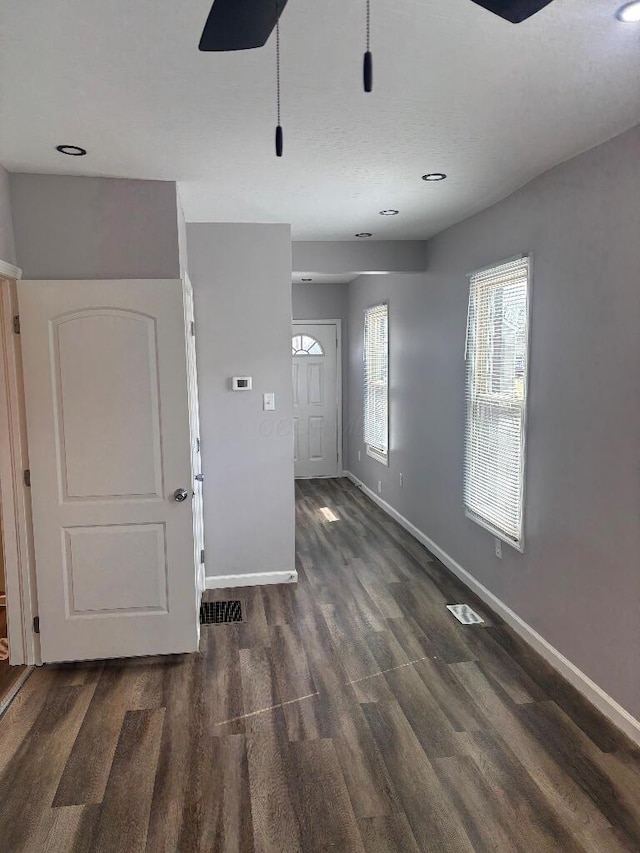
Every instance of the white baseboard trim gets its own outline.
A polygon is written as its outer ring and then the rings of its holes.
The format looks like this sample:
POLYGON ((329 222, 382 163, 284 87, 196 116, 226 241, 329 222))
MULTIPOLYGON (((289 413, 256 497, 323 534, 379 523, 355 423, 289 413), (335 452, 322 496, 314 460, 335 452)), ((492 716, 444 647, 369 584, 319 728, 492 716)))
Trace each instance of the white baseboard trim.
POLYGON ((433 541, 349 471, 345 471, 345 476, 358 487, 375 503, 412 535, 432 553, 457 577, 497 614, 526 642, 532 647, 562 676, 608 719, 628 736, 636 744, 640 745, 640 721, 635 718, 510 608, 474 577, 433 541))
POLYGON ((220 576, 210 576, 206 577, 206 589, 219 589, 276 584, 297 583, 298 579, 297 571, 283 571, 220 576))

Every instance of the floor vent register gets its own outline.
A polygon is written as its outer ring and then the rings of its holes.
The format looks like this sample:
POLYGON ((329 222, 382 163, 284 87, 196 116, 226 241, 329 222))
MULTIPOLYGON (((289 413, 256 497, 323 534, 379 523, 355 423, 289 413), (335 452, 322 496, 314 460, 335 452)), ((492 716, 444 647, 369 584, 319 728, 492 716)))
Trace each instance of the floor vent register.
POLYGON ((483 623, 484 621, 476 612, 471 609, 471 607, 465 604, 458 605, 447 605, 447 609, 457 618, 459 622, 466 625, 483 623))
POLYGON ((224 601, 202 602, 200 609, 200 624, 207 625, 231 623, 237 623, 243 621, 241 601, 235 601, 230 600, 224 601))

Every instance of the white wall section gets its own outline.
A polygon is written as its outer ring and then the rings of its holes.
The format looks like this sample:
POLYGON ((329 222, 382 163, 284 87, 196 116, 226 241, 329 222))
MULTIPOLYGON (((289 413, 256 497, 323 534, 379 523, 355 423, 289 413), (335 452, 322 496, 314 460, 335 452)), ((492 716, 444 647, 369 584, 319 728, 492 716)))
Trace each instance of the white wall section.
POLYGON ((187 231, 190 274, 194 289, 200 398, 202 452, 205 481, 205 517, 207 577, 294 571, 294 492, 292 412, 291 329, 291 246, 289 225, 188 224, 187 231), (232 376, 253 376, 253 391, 235 393, 229 389, 232 376), (265 392, 275 393, 276 411, 263 412, 262 397, 265 392))
POLYGON ((319 272, 332 274, 353 273, 399 272, 420 272, 427 268, 427 242, 406 240, 372 240, 360 239, 345 241, 294 241, 293 246, 293 270, 299 272, 319 272))
POLYGON ((50 175, 11 174, 11 192, 16 248, 25 279, 155 279, 180 277, 176 183, 165 182, 50 175))

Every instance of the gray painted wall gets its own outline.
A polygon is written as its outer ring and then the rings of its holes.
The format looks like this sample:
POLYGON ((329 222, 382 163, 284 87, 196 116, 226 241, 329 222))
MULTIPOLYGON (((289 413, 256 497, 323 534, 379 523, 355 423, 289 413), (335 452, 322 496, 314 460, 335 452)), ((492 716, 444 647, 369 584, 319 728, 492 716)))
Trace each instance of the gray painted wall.
POLYGON ((636 717, 640 717, 638 653, 640 646, 640 335, 637 328, 640 315, 640 126, 550 171, 502 202, 439 235, 429 243, 429 272, 423 275, 363 277, 350 284, 350 469, 372 489, 382 480, 382 496, 472 574, 636 717), (529 250, 534 256, 526 506, 524 555, 504 545, 502 561, 495 558, 493 538, 462 514, 462 479, 464 407, 464 347, 469 271, 529 250), (387 297, 390 303, 391 445, 389 469, 365 456, 361 441, 362 320, 364 307, 387 297), (399 472, 405 475, 404 489, 399 487, 399 472))
POLYGON ((293 318, 301 320, 308 319, 339 319, 346 321, 348 313, 348 285, 336 284, 316 284, 310 283, 298 284, 292 284, 293 318))
POLYGON ((0 259, 13 265, 17 264, 16 258, 14 232, 10 192, 10 178, 5 169, 0 166, 0 259))
POLYGON ((203 466, 205 477, 205 524, 207 576, 293 570, 294 566, 294 504, 291 359, 291 246, 289 225, 187 224, 187 235, 190 275, 194 287, 203 466), (253 392, 233 392, 228 388, 231 376, 253 376, 253 392), (276 412, 262 412, 262 393, 276 392, 276 412))
MULTIPOLYGON (((343 436, 348 423, 348 367, 349 353, 348 330, 348 315, 349 301, 348 286, 339 284, 319 284, 307 283, 301 284, 295 283, 292 287, 293 318, 299 320, 326 319, 340 319, 342 334, 342 360, 343 436)), ((347 443, 343 437, 343 465, 346 461, 347 443)))
POLYGON ((293 270, 300 272, 319 272, 340 274, 346 272, 416 272, 425 270, 427 266, 427 243, 423 241, 381 241, 360 239, 353 241, 297 241, 293 243, 293 270))
POLYGON ((176 185, 168 182, 48 175, 12 174, 10 178, 16 248, 25 279, 93 279, 178 278, 180 274, 176 185))

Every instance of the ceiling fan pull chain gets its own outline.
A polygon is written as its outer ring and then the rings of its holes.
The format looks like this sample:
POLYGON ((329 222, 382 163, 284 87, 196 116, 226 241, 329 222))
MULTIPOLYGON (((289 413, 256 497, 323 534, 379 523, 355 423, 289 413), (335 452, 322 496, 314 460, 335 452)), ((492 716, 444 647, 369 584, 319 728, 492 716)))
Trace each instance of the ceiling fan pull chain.
POLYGON ((372 54, 370 50, 370 8, 371 0, 366 0, 366 51, 364 55, 363 76, 365 92, 371 92, 373 87, 373 77, 372 54))
POLYGON ((277 124, 275 136, 275 148, 277 157, 282 157, 283 153, 283 130, 281 124, 281 100, 280 63, 280 30, 279 21, 276 25, 276 90, 277 112, 277 124))

